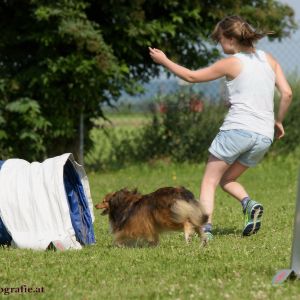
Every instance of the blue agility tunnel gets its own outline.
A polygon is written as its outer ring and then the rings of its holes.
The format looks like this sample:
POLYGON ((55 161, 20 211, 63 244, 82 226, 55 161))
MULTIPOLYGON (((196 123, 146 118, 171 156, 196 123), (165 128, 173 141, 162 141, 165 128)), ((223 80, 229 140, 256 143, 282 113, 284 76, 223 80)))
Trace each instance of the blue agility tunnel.
POLYGON ((4 161, 0 161, 0 245, 10 245, 20 248, 38 249, 37 250, 47 249, 51 243, 59 241, 64 249, 80 249, 86 245, 94 244, 95 240, 93 226, 94 219, 92 202, 88 180, 83 167, 76 163, 72 154, 68 153, 60 156, 48 159, 41 163, 37 162, 32 163, 19 159, 11 159, 4 161))

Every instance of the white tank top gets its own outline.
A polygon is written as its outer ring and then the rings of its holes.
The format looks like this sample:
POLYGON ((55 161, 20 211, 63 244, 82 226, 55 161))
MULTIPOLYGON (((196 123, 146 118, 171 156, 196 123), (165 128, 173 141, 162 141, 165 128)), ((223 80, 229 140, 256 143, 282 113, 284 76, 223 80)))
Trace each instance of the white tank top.
POLYGON ((266 136, 273 140, 274 134, 274 101, 275 79, 275 74, 268 61, 267 60, 265 52, 257 49, 255 53, 238 53, 233 55, 242 62, 242 69, 239 75, 232 80, 226 81, 226 85, 230 106, 229 111, 225 118, 220 130, 241 129, 249 130, 266 136))

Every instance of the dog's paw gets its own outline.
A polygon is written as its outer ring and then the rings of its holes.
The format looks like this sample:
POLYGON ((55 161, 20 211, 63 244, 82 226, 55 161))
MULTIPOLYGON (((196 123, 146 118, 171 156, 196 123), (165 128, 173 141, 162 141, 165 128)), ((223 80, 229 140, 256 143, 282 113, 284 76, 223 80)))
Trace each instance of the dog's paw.
POLYGON ((206 237, 204 238, 203 238, 200 244, 200 247, 206 247, 208 244, 208 238, 206 237))
POLYGON ((114 243, 114 246, 118 248, 125 248, 126 246, 126 244, 118 242, 114 243))

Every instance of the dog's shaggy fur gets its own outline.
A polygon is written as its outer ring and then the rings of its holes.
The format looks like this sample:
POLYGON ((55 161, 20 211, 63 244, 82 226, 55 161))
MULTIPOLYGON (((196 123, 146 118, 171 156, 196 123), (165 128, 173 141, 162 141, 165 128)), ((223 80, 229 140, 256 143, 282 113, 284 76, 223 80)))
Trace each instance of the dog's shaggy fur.
POLYGON ((152 193, 145 195, 140 194, 137 190, 131 191, 124 189, 108 194, 104 197, 103 201, 94 206, 98 209, 102 209, 102 215, 108 214, 111 227, 115 242, 119 246, 132 245, 140 241, 146 241, 151 245, 157 245, 159 241, 159 234, 164 231, 183 230, 185 234, 185 240, 189 243, 191 235, 195 232, 202 238, 203 243, 207 243, 202 230, 202 225, 207 221, 207 217, 202 214, 199 203, 191 192, 183 187, 165 187, 159 189, 152 193))

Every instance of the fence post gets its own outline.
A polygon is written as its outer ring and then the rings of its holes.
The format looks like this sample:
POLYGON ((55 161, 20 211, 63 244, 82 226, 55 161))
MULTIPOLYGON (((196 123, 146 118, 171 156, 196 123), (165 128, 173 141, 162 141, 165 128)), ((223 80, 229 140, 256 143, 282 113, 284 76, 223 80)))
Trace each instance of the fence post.
POLYGON ((286 280, 291 279, 296 279, 300 278, 300 173, 299 171, 298 179, 298 183, 296 203, 296 207, 294 223, 294 229, 292 249, 291 258, 291 265, 290 269, 285 269, 278 271, 276 275, 273 278, 272 282, 274 285, 282 283, 286 280))

